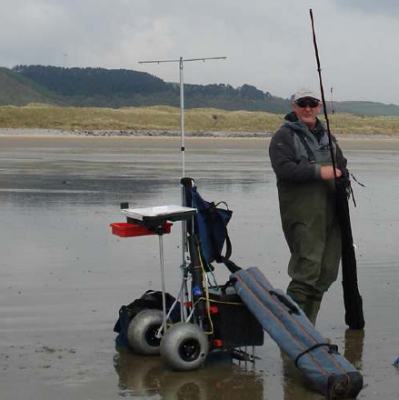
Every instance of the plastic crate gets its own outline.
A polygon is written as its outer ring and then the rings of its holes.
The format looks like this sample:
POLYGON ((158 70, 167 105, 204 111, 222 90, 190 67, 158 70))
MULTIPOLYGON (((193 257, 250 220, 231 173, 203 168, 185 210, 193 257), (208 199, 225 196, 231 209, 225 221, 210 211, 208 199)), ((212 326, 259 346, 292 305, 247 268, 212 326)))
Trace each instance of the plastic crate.
MULTIPOLYGON (((119 223, 114 223, 110 224, 112 230, 112 234, 116 235, 120 237, 131 237, 151 235, 156 235, 157 233, 156 231, 139 224, 127 223, 121 222, 117 222, 119 223)), ((166 222, 162 224, 163 231, 161 232, 164 234, 170 233, 171 229, 172 223, 166 222)))

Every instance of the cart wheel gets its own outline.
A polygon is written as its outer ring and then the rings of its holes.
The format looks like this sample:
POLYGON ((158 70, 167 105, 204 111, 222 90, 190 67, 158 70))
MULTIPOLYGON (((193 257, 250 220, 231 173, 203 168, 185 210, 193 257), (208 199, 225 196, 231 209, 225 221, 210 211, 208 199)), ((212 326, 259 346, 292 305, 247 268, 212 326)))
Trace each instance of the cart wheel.
POLYGON ((208 339, 202 330, 196 325, 189 323, 181 322, 172 326, 164 335, 161 341, 160 349, 161 355, 167 364, 173 369, 183 371, 196 369, 204 362, 208 353, 208 339))
POLYGON ((129 344, 133 351, 139 354, 148 355, 155 355, 160 353, 160 339, 156 337, 156 333, 162 324, 163 320, 163 315, 162 311, 153 309, 148 309, 140 312, 132 319, 128 327, 127 335, 129 344))

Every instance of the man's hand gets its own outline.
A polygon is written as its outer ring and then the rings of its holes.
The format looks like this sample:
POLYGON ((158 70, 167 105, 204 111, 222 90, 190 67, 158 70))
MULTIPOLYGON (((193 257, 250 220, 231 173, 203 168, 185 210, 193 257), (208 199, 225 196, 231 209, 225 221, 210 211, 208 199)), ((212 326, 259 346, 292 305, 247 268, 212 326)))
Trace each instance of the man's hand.
MULTIPOLYGON (((320 171, 320 173, 321 179, 326 180, 330 180, 335 178, 334 174, 334 170, 332 166, 321 166, 320 171)), ((336 168, 335 171, 337 179, 338 178, 342 176, 342 172, 341 170, 336 168)))

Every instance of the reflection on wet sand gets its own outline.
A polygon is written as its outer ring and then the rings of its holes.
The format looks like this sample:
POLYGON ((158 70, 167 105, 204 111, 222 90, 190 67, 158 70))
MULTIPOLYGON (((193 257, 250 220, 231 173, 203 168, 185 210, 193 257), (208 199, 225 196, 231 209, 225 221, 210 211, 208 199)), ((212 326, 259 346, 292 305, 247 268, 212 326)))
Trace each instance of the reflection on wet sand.
POLYGON ((159 357, 141 357, 128 352, 119 352, 114 359, 114 363, 115 369, 119 377, 119 388, 122 393, 130 395, 132 397, 151 396, 159 394, 161 384, 160 379, 163 369, 162 363, 159 357))
MULTIPOLYGON (((206 366, 202 369, 190 372, 174 372, 165 367, 160 357, 147 357, 139 356, 127 351, 117 353, 115 357, 115 369, 119 377, 119 387, 121 396, 141 398, 149 398, 161 396, 161 399, 188 399, 192 400, 215 399, 244 399, 259 400, 264 399, 265 387, 266 382, 262 373, 256 371, 250 367, 245 367, 234 364, 229 356, 216 355, 210 359, 206 366)), ((324 397, 310 389, 310 385, 288 357, 282 354, 282 368, 284 400, 312 400, 323 399, 324 397)), ((361 369, 364 331, 347 330, 345 333, 344 356, 359 369, 361 369)))
POLYGON ((223 399, 235 400, 242 399, 260 400, 264 399, 264 382, 261 374, 232 363, 231 358, 221 354, 212 356, 203 369, 187 372, 177 372, 169 370, 162 362, 161 357, 146 357, 138 356, 128 352, 120 352, 115 357, 115 368, 119 377, 119 387, 121 396, 137 398, 160 398, 164 400, 188 399, 192 400, 223 399))
MULTIPOLYGON (((41 138, 0 138, 0 240, 3 250, 0 261, 0 291, 2 295, 0 313, 0 399, 4 400, 25 399, 68 399, 167 398, 168 393, 179 393, 179 398, 196 398, 185 393, 198 393, 197 398, 217 399, 317 400, 323 398, 309 389, 294 366, 282 372, 280 357, 275 343, 270 340, 256 352, 263 357, 257 363, 256 372, 228 363, 219 362, 194 373, 175 373, 167 370, 158 359, 143 358, 131 355, 116 358, 117 375, 112 362, 114 336, 112 329, 119 306, 142 294, 148 288, 159 290, 157 244, 148 238, 139 238, 134 242, 117 239, 110 234, 109 223, 120 221, 119 203, 125 200, 136 206, 175 204, 180 201, 180 142, 176 140, 145 139, 141 140, 41 138), (67 351, 41 352, 42 348, 57 349, 73 349, 73 353, 67 351)), ((363 371, 367 385, 358 397, 364 400, 397 400, 399 391, 398 371, 391 365, 399 349, 397 310, 399 300, 398 233, 398 219, 395 213, 399 199, 399 186, 394 178, 399 174, 398 140, 393 148, 390 141, 374 148, 370 141, 357 141, 353 147, 344 141, 352 171, 367 188, 357 189, 356 196, 358 205, 351 216, 358 246, 359 280, 367 314, 367 334, 348 330, 343 347, 342 296, 339 283, 333 286, 323 307, 319 325, 323 334, 337 341, 348 360, 363 371)), ((274 175, 267 160, 267 143, 260 140, 188 140, 187 173, 193 177, 208 199, 226 201, 234 212, 230 230, 235 262, 245 266, 258 266, 276 287, 285 288, 288 283, 286 269, 288 253, 281 231, 274 175)), ((179 230, 177 226, 165 240, 169 289, 175 293, 181 259, 179 230)), ((218 282, 225 282, 227 272, 217 268, 218 282)))
POLYGON ((345 332, 345 341, 344 354, 345 358, 355 366, 358 370, 362 371, 362 364, 363 350, 365 334, 365 330, 353 330, 347 329, 345 332))
MULTIPOLYGON (((127 351, 121 351, 115 355, 114 366, 119 378, 120 397, 145 398, 160 398, 164 400, 175 399, 183 400, 228 399, 242 399, 261 400, 265 398, 266 388, 266 377, 262 371, 258 371, 251 365, 236 365, 228 355, 216 354, 208 360, 205 367, 197 371, 185 372, 176 372, 169 370, 158 356, 152 357, 139 356, 127 351)), ((287 356, 281 353, 282 365, 282 384, 284 396, 284 400, 315 400, 324 399, 324 397, 312 390, 310 384, 287 356)), ((345 333, 344 356, 359 369, 361 369, 364 331, 347 330, 345 333)), ((280 379, 277 377, 268 377, 268 379, 280 379)))

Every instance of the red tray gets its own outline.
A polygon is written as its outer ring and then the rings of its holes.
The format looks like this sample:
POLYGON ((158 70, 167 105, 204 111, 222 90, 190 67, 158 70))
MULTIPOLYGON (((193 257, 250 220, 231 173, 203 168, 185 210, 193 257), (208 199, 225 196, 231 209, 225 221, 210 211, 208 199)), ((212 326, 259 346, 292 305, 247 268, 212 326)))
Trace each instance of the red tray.
MULTIPOLYGON (((153 230, 151 230, 146 227, 142 225, 129 223, 125 223, 119 222, 121 223, 114 223, 110 224, 112 230, 112 234, 116 235, 120 237, 133 237, 138 236, 153 235, 158 234, 153 230)), ((170 233, 171 229, 172 223, 166 221, 163 225, 163 234, 170 233)))

